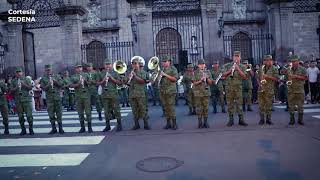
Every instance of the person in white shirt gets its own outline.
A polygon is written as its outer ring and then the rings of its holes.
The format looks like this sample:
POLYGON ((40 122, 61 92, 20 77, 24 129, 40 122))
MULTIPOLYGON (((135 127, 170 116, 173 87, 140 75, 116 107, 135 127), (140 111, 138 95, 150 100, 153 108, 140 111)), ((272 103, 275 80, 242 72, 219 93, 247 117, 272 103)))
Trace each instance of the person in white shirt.
POLYGON ((316 68, 316 62, 314 61, 312 61, 309 68, 307 70, 308 77, 310 88, 311 98, 311 102, 313 105, 316 101, 317 93, 318 93, 317 90, 317 82, 318 76, 320 73, 319 69, 318 68, 317 66, 316 68))

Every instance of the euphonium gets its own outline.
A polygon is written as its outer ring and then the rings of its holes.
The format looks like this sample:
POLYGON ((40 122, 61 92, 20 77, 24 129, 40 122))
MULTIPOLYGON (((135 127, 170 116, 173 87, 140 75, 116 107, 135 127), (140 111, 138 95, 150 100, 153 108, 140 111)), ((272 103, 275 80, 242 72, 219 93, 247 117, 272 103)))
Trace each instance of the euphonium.
POLYGON ((118 59, 115 63, 114 61, 113 67, 114 71, 118 73, 119 74, 124 74, 127 70, 127 66, 123 61, 119 60, 118 59))
MULTIPOLYGON (((261 71, 261 77, 263 77, 265 73, 265 65, 262 65, 261 69, 262 73, 261 71)), ((266 82, 266 79, 263 79, 259 82, 262 84, 266 84, 267 80, 266 82)))
POLYGON ((156 81, 156 80, 160 73, 159 58, 155 56, 151 58, 150 59, 148 63, 148 69, 153 71, 153 73, 152 73, 150 78, 152 81, 156 81))

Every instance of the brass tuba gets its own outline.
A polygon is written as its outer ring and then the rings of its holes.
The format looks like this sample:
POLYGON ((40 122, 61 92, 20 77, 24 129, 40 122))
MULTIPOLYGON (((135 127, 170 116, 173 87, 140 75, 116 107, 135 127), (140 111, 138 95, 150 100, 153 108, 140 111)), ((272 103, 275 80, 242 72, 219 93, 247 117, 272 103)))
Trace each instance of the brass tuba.
POLYGON ((155 81, 159 75, 160 71, 160 61, 158 57, 155 56, 151 58, 150 59, 148 63, 148 69, 153 71, 153 73, 151 75, 150 79, 153 81, 155 81))
POLYGON ((120 60, 118 60, 114 62, 113 66, 113 70, 119 74, 123 74, 127 71, 127 67, 126 63, 120 60))

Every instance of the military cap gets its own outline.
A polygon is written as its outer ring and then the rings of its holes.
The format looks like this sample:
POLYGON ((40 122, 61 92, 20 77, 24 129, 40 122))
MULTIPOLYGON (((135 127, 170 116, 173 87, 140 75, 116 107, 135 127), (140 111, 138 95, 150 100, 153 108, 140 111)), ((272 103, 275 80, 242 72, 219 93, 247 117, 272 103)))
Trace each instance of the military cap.
POLYGON ((171 60, 170 56, 164 56, 162 60, 162 61, 166 61, 170 60, 171 62, 171 60))
POLYGON ((14 71, 18 72, 22 72, 22 68, 20 67, 16 67, 16 70, 14 71))
POLYGON ((187 68, 194 68, 193 63, 192 65, 191 63, 187 65, 187 68))
POLYGON ((75 68, 82 67, 82 64, 81 63, 77 63, 75 66, 75 68))
POLYGON ((292 55, 290 60, 293 61, 299 61, 300 59, 301 58, 297 55, 292 55))
POLYGON ((52 65, 51 64, 47 64, 46 66, 45 64, 45 69, 52 69, 52 65))
POLYGON ((93 64, 91 63, 86 63, 86 67, 93 67, 93 64))
POLYGON ((233 55, 235 56, 236 55, 241 55, 241 52, 239 51, 234 51, 233 55))
POLYGON ((205 64, 205 60, 203 59, 199 59, 198 61, 198 65, 201 64, 205 64))
POLYGON ((106 59, 104 62, 104 64, 111 64, 113 62, 109 59, 106 59))
POLYGON ((140 63, 139 58, 133 58, 131 61, 131 63, 139 63, 139 61, 140 63))
POLYGON ((265 55, 264 58, 264 60, 267 60, 272 59, 272 56, 270 55, 265 55))

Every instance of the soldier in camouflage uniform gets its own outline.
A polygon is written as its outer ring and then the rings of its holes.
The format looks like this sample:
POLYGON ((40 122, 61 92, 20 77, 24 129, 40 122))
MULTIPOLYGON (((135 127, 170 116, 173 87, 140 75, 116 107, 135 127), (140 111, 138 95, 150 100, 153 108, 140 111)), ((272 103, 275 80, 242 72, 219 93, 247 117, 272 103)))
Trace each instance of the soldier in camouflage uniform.
POLYGON ((254 73, 249 64, 248 60, 244 60, 243 63, 246 68, 247 75, 247 79, 243 80, 243 99, 243 111, 252 111, 251 107, 252 101, 252 91, 253 87, 252 82, 252 78, 254 75, 254 73), (246 108, 247 105, 247 110, 246 108))
POLYGON ((208 113, 209 99, 211 95, 210 86, 213 82, 211 74, 209 71, 205 70, 205 62, 203 59, 199 59, 201 60, 198 60, 198 69, 196 70, 192 79, 193 86, 192 88, 195 99, 196 109, 197 109, 198 121, 198 128, 209 128, 208 119, 208 113))
POLYGON ((308 79, 306 70, 303 66, 299 65, 299 61, 300 59, 297 55, 293 55, 291 56, 292 68, 287 68, 287 79, 292 82, 290 86, 290 82, 288 85, 288 105, 290 117, 290 120, 289 125, 294 125, 295 123, 295 119, 294 114, 295 110, 295 106, 297 106, 298 116, 298 124, 303 125, 304 125, 303 119, 303 115, 304 107, 303 109, 304 99, 304 82, 308 79))
POLYGON ((70 80, 71 82, 70 87, 75 89, 76 108, 78 113, 80 122, 81 128, 78 133, 84 133, 85 131, 85 121, 87 121, 88 125, 88 132, 91 133, 93 132, 91 119, 92 119, 91 115, 91 111, 89 87, 89 78, 88 74, 84 73, 82 70, 82 65, 78 63, 75 67, 75 71, 76 73, 72 76, 70 80), (84 113, 86 114, 86 118, 84 117, 84 113))
POLYGON ((70 88, 69 86, 71 82, 70 81, 69 72, 67 71, 65 71, 63 75, 63 79, 62 84, 63 82, 64 96, 65 104, 67 108, 67 111, 74 110, 75 99, 74 95, 75 96, 74 88, 70 88))
POLYGON ((139 120, 141 117, 144 121, 144 129, 149 130, 150 130, 150 128, 148 124, 148 118, 146 104, 146 95, 145 90, 147 78, 147 73, 142 69, 141 68, 140 64, 139 59, 132 59, 131 64, 133 69, 129 75, 129 77, 127 80, 127 84, 129 80, 131 77, 131 80, 128 85, 129 85, 129 100, 131 105, 134 118, 134 127, 131 129, 134 130, 140 129, 139 120))
MULTIPOLYGON (((224 92, 222 76, 219 81, 212 84, 210 88, 211 90, 211 97, 213 109, 213 113, 217 113, 217 102, 219 101, 220 104, 222 109, 222 112, 225 113, 225 109, 224 92)), ((219 63, 217 60, 212 66, 213 70, 212 68, 211 73, 213 80, 216 80, 220 74, 221 73, 222 73, 220 69, 219 68, 219 63)))
POLYGON ((4 134, 8 135, 9 134, 8 115, 9 112, 8 107, 7 101, 5 97, 5 93, 6 93, 8 89, 6 84, 2 81, 0 83, 0 105, 1 115, 3 120, 2 124, 3 123, 5 130, 4 129, 4 134))
POLYGON ((187 67, 187 68, 183 76, 182 82, 184 85, 187 102, 189 109, 189 115, 197 114, 196 113, 196 109, 194 96, 193 91, 191 87, 192 81, 193 76, 194 78, 194 68, 192 64, 188 64, 187 67))
POLYGON ((46 72, 45 76, 41 78, 40 83, 42 89, 46 92, 47 108, 48 113, 50 120, 50 121, 52 128, 49 134, 53 134, 57 133, 56 125, 55 123, 57 120, 59 131, 59 133, 63 135, 64 131, 62 127, 62 104, 60 96, 60 90, 63 86, 62 80, 60 76, 57 74, 52 74, 52 66, 50 65, 45 65, 45 72, 46 72))
POLYGON ((161 105, 160 101, 159 92, 159 88, 157 83, 153 82, 151 82, 153 91, 153 106, 156 106, 158 101, 159 103, 159 105, 161 105))
POLYGON ((30 135, 34 135, 33 126, 32 105, 32 95, 30 94, 30 90, 32 90, 32 85, 31 80, 23 76, 22 68, 18 67, 16 69, 16 76, 12 81, 10 87, 10 89, 14 97, 16 108, 18 114, 21 131, 20 135, 25 135, 26 133, 24 114, 25 113, 27 117, 27 119, 29 126, 29 133, 30 135))
POLYGON ((263 64, 258 71, 257 81, 259 85, 258 90, 258 99, 259 105, 260 119, 259 124, 262 125, 266 122, 267 124, 271 125, 273 124, 271 120, 272 106, 272 102, 274 95, 274 88, 275 81, 278 81, 279 77, 278 71, 276 67, 273 64, 272 56, 267 54, 264 58, 263 64), (265 122, 265 118, 266 116, 266 120, 265 122))
POLYGON ((239 125, 246 126, 249 124, 245 123, 244 118, 243 111, 241 107, 242 103, 242 80, 247 78, 246 75, 246 69, 241 63, 240 65, 241 56, 240 51, 235 51, 233 55, 233 62, 225 64, 223 68, 224 69, 223 74, 225 78, 226 88, 226 95, 227 103, 228 107, 229 121, 227 124, 228 127, 232 126, 234 123, 233 115, 234 111, 234 103, 236 103, 236 110, 239 116, 239 125))
POLYGON ((103 132, 111 131, 110 122, 112 116, 112 112, 114 112, 115 117, 117 120, 117 131, 121 131, 122 130, 121 117, 120 109, 118 99, 119 93, 118 95, 117 85, 121 85, 123 83, 121 83, 119 74, 114 71, 113 72, 111 60, 106 60, 105 62, 104 69, 100 74, 98 84, 102 86, 102 93, 101 97, 104 110, 106 125, 105 130, 104 128, 103 132))
POLYGON ((147 73, 144 69, 144 62, 139 61, 141 62, 139 62, 140 70, 141 72, 145 74, 146 74, 146 82, 144 87, 145 95, 145 103, 147 115, 148 117, 148 91, 147 84, 150 82, 149 77, 147 74, 147 73))
POLYGON ((158 81, 160 82, 160 87, 159 85, 160 91, 160 96, 163 108, 164 108, 164 114, 166 118, 167 123, 164 129, 168 129, 171 128, 175 131, 178 127, 177 128, 176 118, 175 107, 176 87, 176 82, 178 79, 178 72, 176 68, 172 65, 171 64, 171 60, 169 57, 165 57, 162 59, 162 63, 163 71, 161 71, 158 81))
POLYGON ((102 113, 101 100, 100 102, 101 97, 98 93, 97 82, 99 77, 98 76, 99 73, 94 70, 93 68, 93 64, 91 63, 87 63, 86 66, 86 73, 88 74, 89 78, 89 90, 91 102, 91 106, 94 105, 95 105, 99 120, 102 120, 101 111, 102 113))

